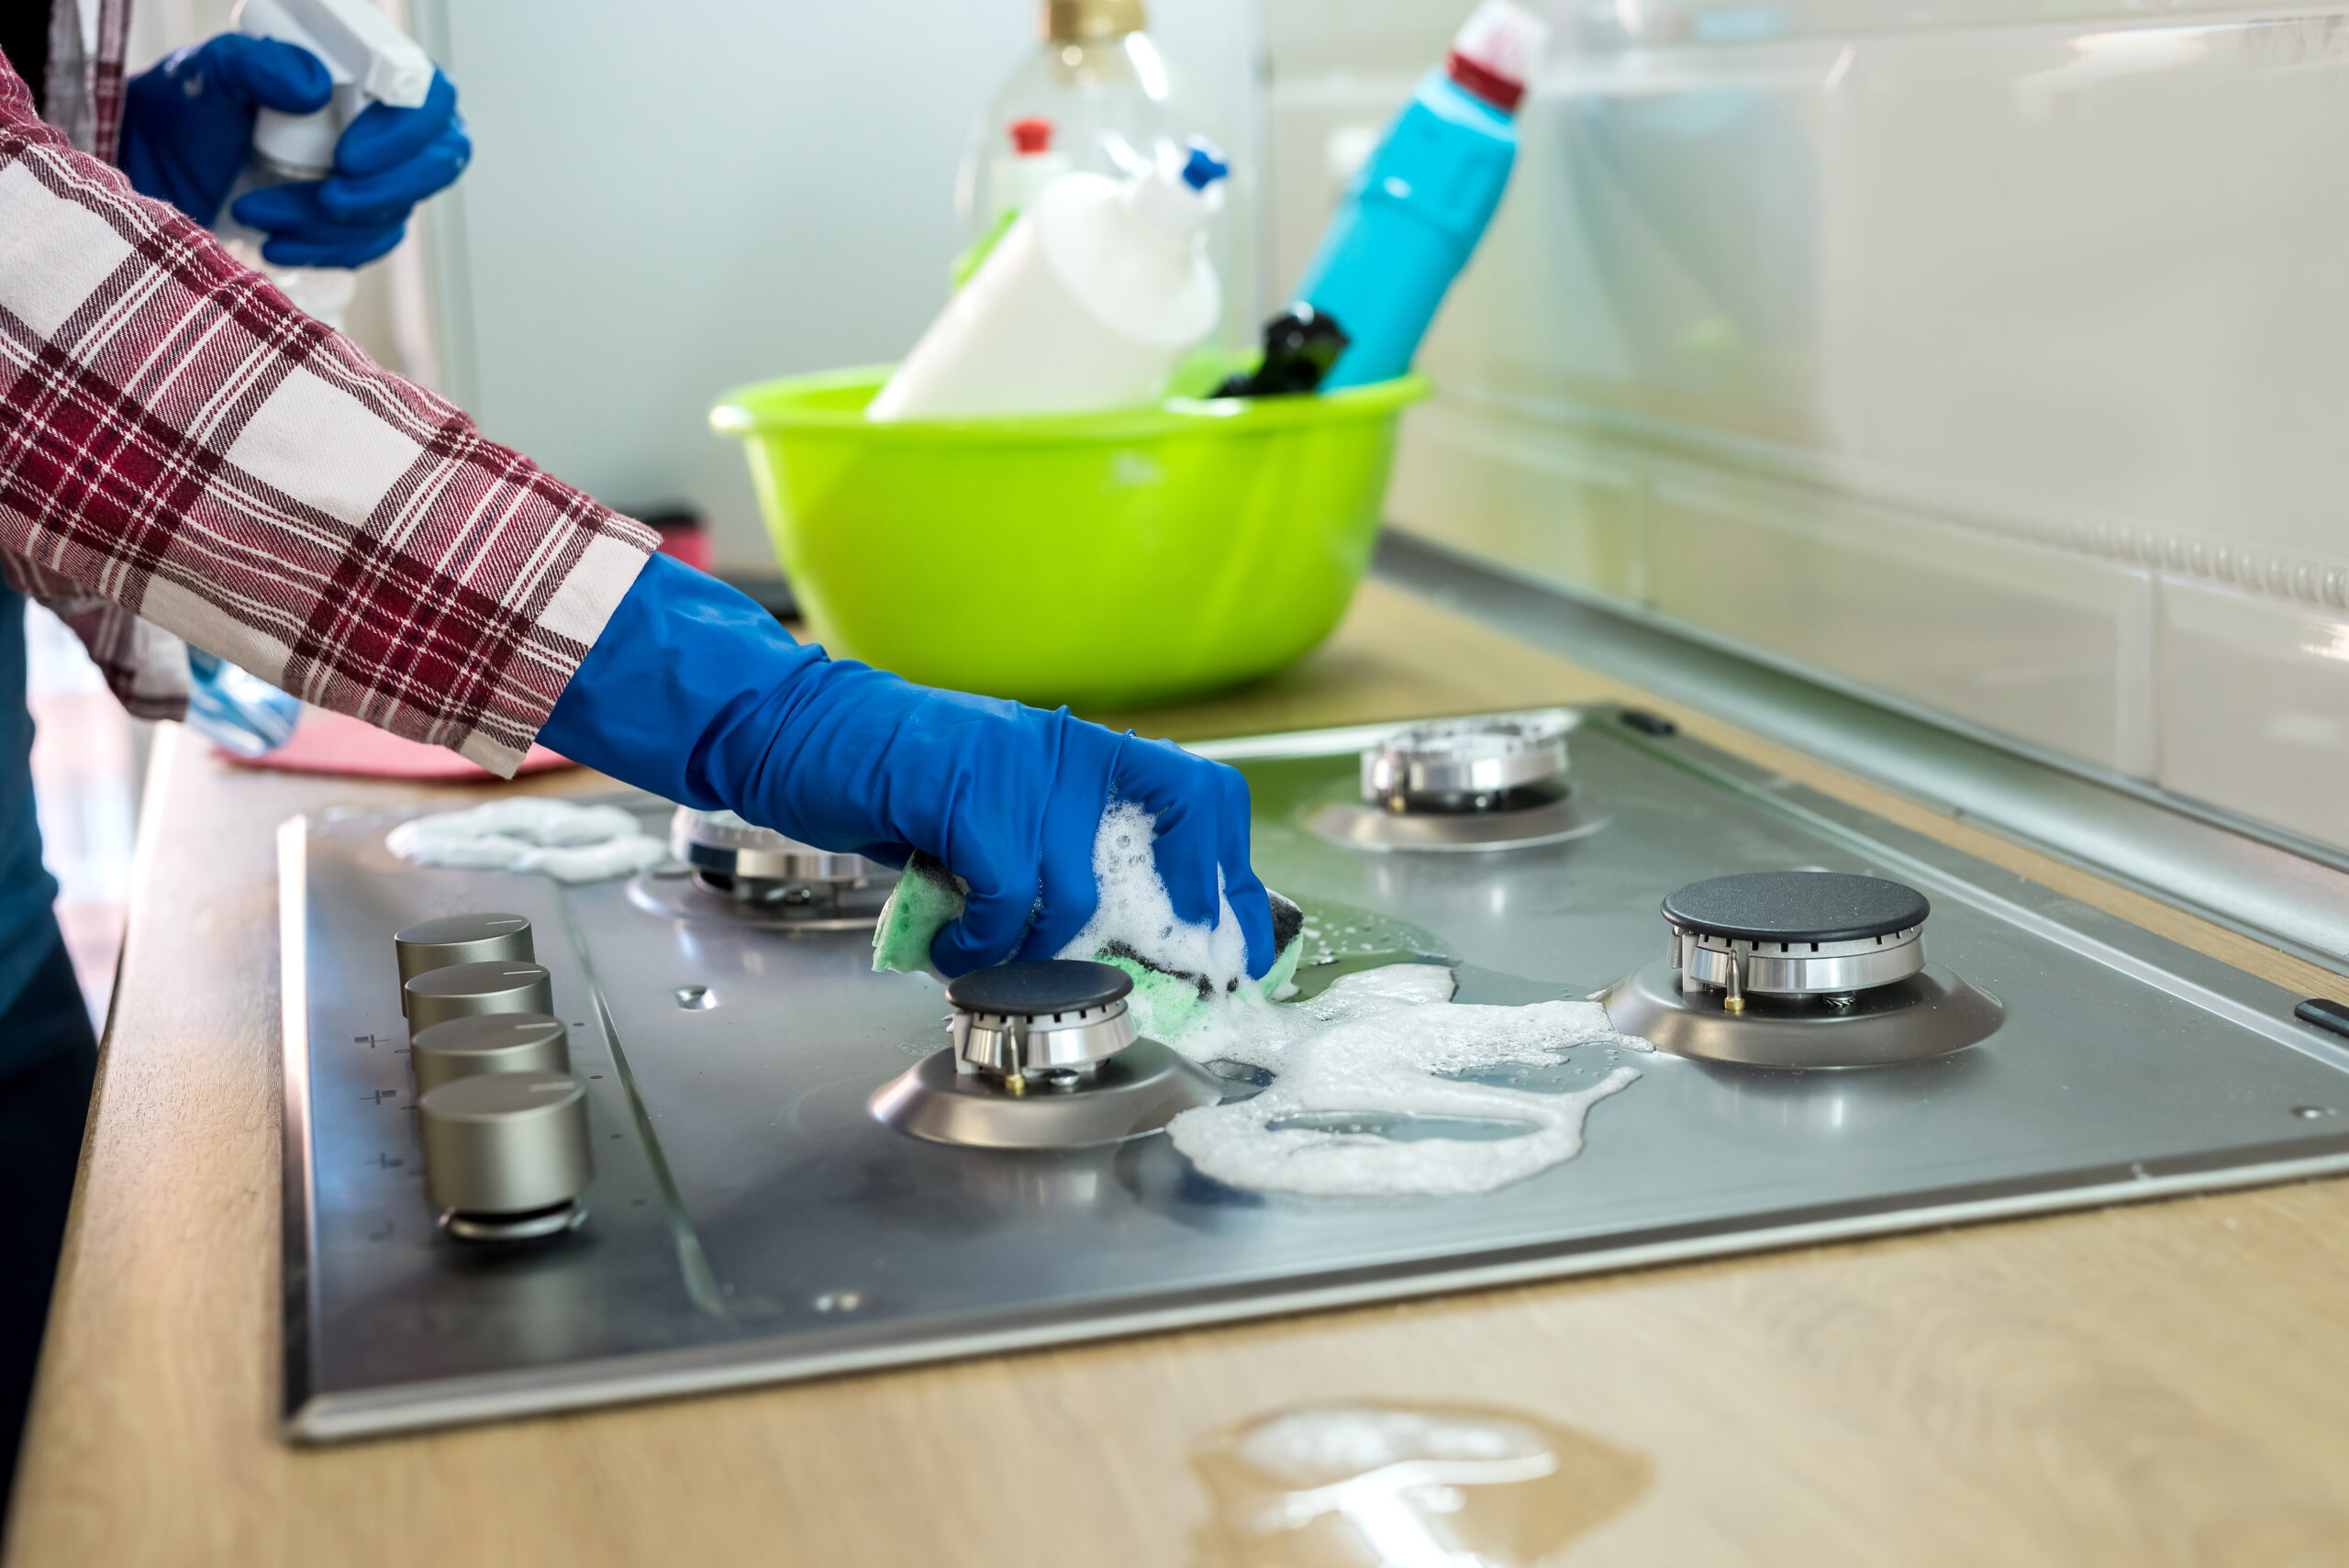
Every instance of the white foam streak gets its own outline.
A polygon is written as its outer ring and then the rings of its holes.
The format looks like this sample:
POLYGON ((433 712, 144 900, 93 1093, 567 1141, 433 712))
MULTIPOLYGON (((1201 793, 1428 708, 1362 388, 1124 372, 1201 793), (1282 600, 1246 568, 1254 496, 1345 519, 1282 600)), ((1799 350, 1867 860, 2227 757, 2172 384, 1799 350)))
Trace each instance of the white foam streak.
POLYGON ((1252 1100, 1186 1112, 1168 1129, 1174 1144, 1203 1173, 1229 1185, 1321 1195, 1453 1195, 1485 1192, 1520 1181, 1578 1154, 1589 1106, 1637 1081, 1637 1070, 1620 1065, 1586 1090, 1549 1095, 1462 1081, 1439 1074, 1554 1062, 1561 1051, 1593 1043, 1646 1046, 1617 1035, 1596 1003, 1558 1001, 1512 1007, 1453 1003, 1451 973, 1431 965, 1397 965, 1345 976, 1312 1002, 1286 1008, 1262 1003, 1220 1008, 1197 1029, 1173 1043, 1197 1059, 1231 1058, 1272 1070, 1275 1083, 1252 1100), (1317 1112, 1461 1118, 1523 1124, 1521 1135, 1492 1140, 1432 1137, 1404 1141, 1372 1133, 1272 1124, 1317 1112))
POLYGON ((1233 1186, 1326 1195, 1448 1195, 1485 1192, 1522 1180, 1578 1153, 1588 1106, 1638 1080, 1637 1070, 1619 1066, 1592 1086, 1566 1094, 1536 1093, 1462 1081, 1444 1074, 1556 1062, 1560 1052, 1591 1043, 1649 1051, 1648 1043, 1617 1035, 1597 1003, 1556 1000, 1521 1007, 1454 1004, 1453 973, 1433 964, 1395 964, 1349 974, 1305 1003, 1275 1004, 1246 984, 1246 942, 1228 900, 1221 899, 1213 927, 1178 919, 1154 861, 1155 818, 1138 806, 1121 803, 1105 813, 1093 851, 1099 902, 1092 917, 1057 956, 1082 959, 1121 950, 1165 971, 1207 976, 1206 1002, 1154 1012, 1147 986, 1134 993, 1141 1028, 1197 1061, 1231 1060, 1272 1071, 1275 1081, 1253 1099, 1185 1112, 1168 1129, 1176 1147, 1206 1174, 1233 1186), (1315 1113, 1457 1118, 1524 1125, 1522 1135, 1496 1139, 1391 1139, 1375 1133, 1271 1124, 1315 1113))
POLYGON ((563 883, 590 882, 642 870, 666 857, 662 841, 642 832, 637 818, 625 810, 610 806, 583 806, 562 799, 524 797, 493 802, 467 810, 429 815, 400 824, 385 837, 389 852, 412 863, 465 869, 494 869, 541 873, 563 883))

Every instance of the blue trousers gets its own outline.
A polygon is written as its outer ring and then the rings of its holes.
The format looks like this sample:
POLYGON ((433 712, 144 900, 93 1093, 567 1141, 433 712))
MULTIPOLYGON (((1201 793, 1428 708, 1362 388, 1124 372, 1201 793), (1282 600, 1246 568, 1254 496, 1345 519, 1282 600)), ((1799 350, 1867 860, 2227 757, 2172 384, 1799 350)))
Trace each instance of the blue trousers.
POLYGON ((96 1045, 83 996, 54 919, 47 923, 48 954, 23 992, 0 1016, 0 1053, 21 1064, 0 1081, 0 1526, 4 1524, 76 1172, 96 1064, 96 1045))

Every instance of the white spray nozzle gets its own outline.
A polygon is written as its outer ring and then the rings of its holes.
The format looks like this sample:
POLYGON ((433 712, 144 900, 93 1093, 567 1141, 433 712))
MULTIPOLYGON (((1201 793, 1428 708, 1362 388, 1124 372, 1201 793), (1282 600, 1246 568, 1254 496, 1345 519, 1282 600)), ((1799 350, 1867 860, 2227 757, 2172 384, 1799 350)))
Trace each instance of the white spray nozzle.
POLYGON ((429 56, 367 0, 242 0, 236 14, 237 29, 249 36, 273 38, 306 48, 325 63, 336 85, 353 84, 370 100, 401 107, 420 107, 428 95, 435 69, 429 56))
POLYGON ((322 61, 335 86, 329 106, 310 115, 295 117, 263 108, 257 117, 254 138, 255 151, 267 163, 294 178, 318 178, 332 169, 334 146, 342 130, 368 103, 378 102, 408 109, 424 104, 435 72, 430 58, 367 0, 241 0, 235 14, 235 28, 246 36, 273 39, 303 47, 322 61))

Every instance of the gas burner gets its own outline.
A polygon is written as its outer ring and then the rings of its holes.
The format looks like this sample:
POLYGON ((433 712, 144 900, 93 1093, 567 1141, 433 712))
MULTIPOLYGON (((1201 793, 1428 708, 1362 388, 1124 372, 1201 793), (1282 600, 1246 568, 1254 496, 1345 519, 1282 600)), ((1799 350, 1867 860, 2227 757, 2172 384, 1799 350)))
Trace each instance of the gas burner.
POLYGON ((1424 726, 1402 730, 1361 753, 1359 800, 1325 803, 1308 818, 1313 831, 1334 841, 1374 850, 1480 851, 1521 848, 1560 841, 1596 830, 1606 822, 1569 781, 1565 723, 1548 717, 1503 716, 1424 726))
POLYGON ((1934 1056, 1977 1042, 1997 1029, 2003 1013, 1996 1000, 1925 959, 1923 931, 1931 904, 1914 889, 1883 879, 1819 871, 1748 873, 1692 884, 1668 895, 1661 906, 1669 932, 1667 955, 1599 995, 1617 1029, 1676 1054, 1749 1065, 1799 1068, 1873 1065, 1934 1056))
POLYGON ((1113 1142, 1156 1130, 1181 1111, 1220 1100, 1222 1083, 1163 1044, 1137 1036, 1126 1000, 1133 981, 1114 965, 1079 961, 1047 961, 1007 964, 961 976, 947 986, 950 1043, 874 1094, 871 1112, 886 1126, 931 1141, 1002 1149, 1075 1148, 1113 1142))
POLYGON ((706 812, 680 806, 672 818, 669 847, 677 864, 640 874, 629 885, 630 900, 656 914, 705 917, 728 916, 777 928, 822 930, 869 929, 875 923, 893 881, 888 872, 858 855, 822 851, 748 822, 731 811, 706 812))
POLYGON ((809 904, 842 884, 862 884, 879 874, 874 866, 859 855, 821 851, 751 823, 730 811, 704 812, 680 806, 671 819, 671 854, 692 869, 693 879, 703 887, 751 904, 809 904))
POLYGON ((1497 719, 1463 724, 1424 727, 1403 732, 1361 753, 1361 789, 1364 801, 1398 812, 1419 811, 1441 813, 1520 809, 1556 799, 1564 793, 1568 760, 1564 728, 1512 719, 1497 719))
POLYGON ((1744 1012, 1747 995, 1837 998, 1908 978, 1925 969, 1922 932, 1931 904, 1917 891, 1887 880, 1827 872, 1793 871, 1744 873, 1692 884, 1666 896, 1662 909, 1671 933, 1670 961, 1683 974, 1683 990, 1717 989, 1728 1012, 1744 1012))

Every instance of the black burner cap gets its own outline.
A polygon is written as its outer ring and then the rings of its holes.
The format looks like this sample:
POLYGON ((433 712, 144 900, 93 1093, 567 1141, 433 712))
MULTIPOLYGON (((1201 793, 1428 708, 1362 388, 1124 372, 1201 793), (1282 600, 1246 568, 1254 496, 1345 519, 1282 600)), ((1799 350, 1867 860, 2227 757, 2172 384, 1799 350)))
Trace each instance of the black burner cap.
POLYGON ((1931 911, 1928 900, 1916 890, 1891 881, 1858 875, 1812 871, 1746 873, 1687 884, 1668 895, 1662 906, 1665 918, 1682 929, 1717 937, 1754 940, 1822 942, 1857 940, 1886 935, 1922 924, 1931 911))
POLYGON ((1035 1017, 1101 1006, 1128 995, 1133 984, 1126 971, 1110 964, 1084 961, 1054 960, 1012 962, 973 972, 951 981, 945 990, 950 1004, 965 1012, 1035 1017))

